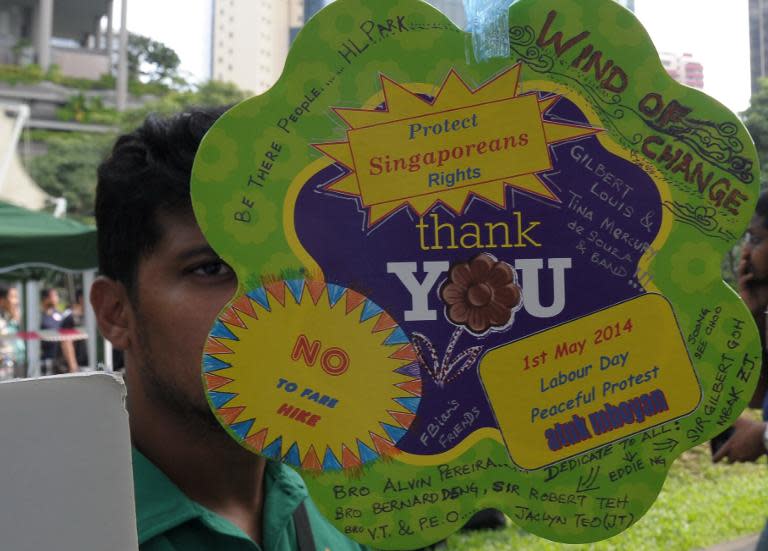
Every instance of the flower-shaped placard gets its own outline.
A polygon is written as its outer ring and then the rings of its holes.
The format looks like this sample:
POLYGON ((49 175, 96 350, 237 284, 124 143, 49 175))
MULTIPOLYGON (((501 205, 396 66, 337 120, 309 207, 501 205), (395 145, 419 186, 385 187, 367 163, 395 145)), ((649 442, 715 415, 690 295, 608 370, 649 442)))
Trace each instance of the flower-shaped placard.
POLYGON ((575 543, 605 539, 631 526, 654 504, 671 464, 682 452, 722 432, 743 410, 758 378, 761 357, 758 334, 749 312, 721 279, 720 258, 736 244, 752 214, 760 183, 754 146, 738 118, 700 92, 677 84, 667 76, 647 35, 633 15, 612 0, 520 0, 510 7, 510 56, 479 62, 467 57, 465 34, 431 6, 416 0, 337 0, 311 19, 295 40, 282 76, 270 91, 235 106, 216 123, 204 140, 193 170, 192 195, 196 216, 210 244, 236 270, 242 292, 223 309, 207 340, 202 366, 210 406, 225 429, 246 448, 299 469, 319 509, 346 535, 379 549, 407 549, 425 546, 457 531, 476 510, 495 506, 526 530, 554 540, 575 543))

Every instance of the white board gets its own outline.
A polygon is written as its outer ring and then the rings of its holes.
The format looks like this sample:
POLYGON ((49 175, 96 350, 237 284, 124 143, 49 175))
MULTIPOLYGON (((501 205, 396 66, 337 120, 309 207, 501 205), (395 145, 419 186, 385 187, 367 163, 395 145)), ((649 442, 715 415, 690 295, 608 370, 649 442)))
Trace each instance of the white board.
POLYGON ((0 548, 16 551, 56 550, 61 551, 105 550, 131 551, 138 549, 134 503, 128 416, 125 406, 125 387, 120 379, 104 373, 88 373, 0 383, 0 548))

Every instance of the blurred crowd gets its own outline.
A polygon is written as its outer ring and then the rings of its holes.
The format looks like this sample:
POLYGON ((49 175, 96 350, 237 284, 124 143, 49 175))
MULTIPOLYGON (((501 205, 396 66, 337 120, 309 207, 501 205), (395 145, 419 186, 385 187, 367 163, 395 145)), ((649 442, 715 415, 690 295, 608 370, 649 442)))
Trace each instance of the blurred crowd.
POLYGON ((21 314, 18 288, 0 286, 0 381, 9 379, 19 374, 25 362, 25 343, 16 336, 20 331, 21 314))
POLYGON ((87 334, 83 327, 84 319, 83 292, 79 288, 66 304, 62 302, 59 290, 54 288, 42 289, 40 296, 40 327, 23 329, 19 291, 18 287, 0 284, 0 381, 26 376, 28 363, 27 352, 27 343, 34 339, 40 342, 39 357, 42 375, 48 375, 77 372, 88 365, 87 334))

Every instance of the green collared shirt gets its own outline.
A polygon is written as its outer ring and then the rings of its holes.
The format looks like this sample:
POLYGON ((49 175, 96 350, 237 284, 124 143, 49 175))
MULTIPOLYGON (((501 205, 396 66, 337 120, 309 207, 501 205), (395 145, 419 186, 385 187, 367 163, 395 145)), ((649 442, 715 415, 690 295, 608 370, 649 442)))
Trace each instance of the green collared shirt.
MULTIPOLYGON (((133 466, 138 536, 141 551, 261 551, 260 547, 240 529, 227 520, 190 499, 149 460, 134 447, 133 452, 133 466)), ((293 514, 297 507, 305 501, 317 551, 358 551, 366 549, 345 537, 322 516, 311 501, 301 477, 290 468, 280 463, 269 461, 265 473, 265 499, 263 515, 263 548, 268 551, 292 551, 298 549, 293 514)))

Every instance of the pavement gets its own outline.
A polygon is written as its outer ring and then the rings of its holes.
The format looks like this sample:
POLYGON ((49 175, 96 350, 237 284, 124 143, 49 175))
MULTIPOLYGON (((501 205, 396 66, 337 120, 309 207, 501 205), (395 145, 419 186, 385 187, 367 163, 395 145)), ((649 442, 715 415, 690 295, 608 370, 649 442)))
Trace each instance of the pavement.
POLYGON ((751 536, 747 536, 730 542, 722 543, 705 549, 704 551, 754 551, 755 549, 759 534, 756 534, 751 536))

